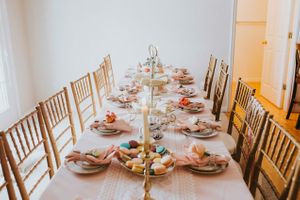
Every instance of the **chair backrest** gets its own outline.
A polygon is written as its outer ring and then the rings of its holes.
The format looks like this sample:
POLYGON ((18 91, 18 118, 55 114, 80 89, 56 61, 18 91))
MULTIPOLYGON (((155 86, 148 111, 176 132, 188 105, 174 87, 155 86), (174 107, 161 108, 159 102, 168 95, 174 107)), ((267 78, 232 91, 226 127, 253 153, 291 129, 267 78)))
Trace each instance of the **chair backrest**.
POLYGON ((6 154, 19 189, 22 199, 29 199, 30 196, 34 194, 40 184, 48 174, 50 178, 53 176, 54 172, 50 148, 47 139, 46 132, 44 126, 42 115, 40 107, 37 107, 36 110, 26 116, 20 120, 11 127, 6 131, 1 133, 5 149, 6 154))
POLYGON ((0 137, 0 156, 1 166, 3 177, 3 179, 0 179, 0 196, 4 198, 12 200, 16 200, 17 199, 13 185, 9 168, 7 161, 6 155, 3 142, 2 137, 0 137), (5 195, 3 194, 5 189, 6 188, 7 195, 5 195))
POLYGON ((95 83, 98 99, 100 106, 101 108, 102 106, 102 101, 103 97, 108 95, 108 86, 105 73, 105 62, 102 62, 99 66, 99 68, 95 71, 93 73, 95 83))
POLYGON ((228 128, 227 133, 231 135, 234 127, 238 130, 240 130, 241 129, 243 120, 245 116, 246 112, 250 99, 255 93, 255 89, 252 88, 239 78, 237 84, 235 95, 233 100, 232 109, 230 114, 228 128))
POLYGON ((61 164, 60 156, 63 150, 72 142, 74 146, 77 140, 72 112, 69 99, 68 92, 65 86, 63 89, 46 100, 39 103, 45 123, 46 127, 53 151, 56 162, 57 169, 61 164))
POLYGON ((212 86, 215 70, 217 62, 217 59, 213 56, 211 55, 210 57, 209 64, 205 79, 204 86, 204 91, 208 93, 207 94, 205 98, 209 99, 210 97, 212 86))
POLYGON ((300 144, 284 129, 275 121, 273 120, 273 116, 269 116, 266 125, 258 152, 258 156, 255 163, 254 170, 255 173, 252 174, 250 189, 253 196, 261 196, 265 199, 286 199, 288 194, 288 189, 290 188, 295 169, 296 164, 299 157, 300 144))
POLYGON ((296 75, 296 79, 298 77, 300 80, 300 42, 298 45, 297 43, 296 54, 296 74, 295 72, 296 75))
POLYGON ((291 200, 300 199, 300 155, 299 155, 297 160, 297 164, 296 166, 294 175, 292 179, 292 183, 290 188, 287 200, 291 200))
POLYGON ((214 120, 219 121, 220 117, 221 109, 224 96, 226 88, 227 82, 229 75, 227 72, 228 70, 228 65, 223 61, 222 60, 220 67, 219 77, 218 78, 215 89, 213 101, 213 106, 212 113, 216 116, 214 120))
POLYGON ((233 158, 239 163, 242 169, 244 176, 245 183, 249 183, 250 173, 253 168, 253 164, 258 147, 264 128, 268 113, 263 107, 261 103, 252 95, 249 102, 244 120, 242 122, 242 128, 238 132, 238 139, 236 149, 236 153, 233 158))
POLYGON ((108 86, 108 92, 110 93, 115 85, 114 73, 113 72, 112 64, 110 55, 108 53, 108 55, 104 57, 105 67, 106 78, 108 86))
POLYGON ((85 123, 87 123, 89 119, 96 116, 96 109, 94 97, 90 75, 89 72, 88 74, 75 81, 71 82, 71 87, 76 107, 79 119, 81 131, 83 132, 85 128, 85 123))

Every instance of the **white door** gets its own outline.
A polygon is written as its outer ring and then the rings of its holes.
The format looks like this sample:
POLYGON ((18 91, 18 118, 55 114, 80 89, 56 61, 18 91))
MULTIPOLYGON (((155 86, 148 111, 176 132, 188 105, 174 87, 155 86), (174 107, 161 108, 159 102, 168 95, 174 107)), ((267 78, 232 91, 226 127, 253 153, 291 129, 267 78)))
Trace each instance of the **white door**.
POLYGON ((263 96, 278 107, 281 108, 283 103, 283 97, 284 93, 283 86, 285 71, 288 55, 288 37, 290 21, 291 4, 291 0, 269 0, 268 7, 267 19, 266 34, 264 45, 264 57, 262 73, 261 86, 261 95, 263 96))

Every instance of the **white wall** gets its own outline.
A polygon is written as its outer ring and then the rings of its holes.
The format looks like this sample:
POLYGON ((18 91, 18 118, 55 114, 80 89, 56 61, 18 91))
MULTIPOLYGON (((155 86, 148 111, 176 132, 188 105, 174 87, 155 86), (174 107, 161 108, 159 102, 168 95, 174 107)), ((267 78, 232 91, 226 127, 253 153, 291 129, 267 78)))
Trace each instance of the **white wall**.
POLYGON ((267 6, 268 0, 238 0, 237 9, 236 34, 235 42, 234 65, 234 70, 233 77, 236 81, 241 76, 243 80, 251 82, 260 82, 261 78, 262 67, 263 61, 263 47, 262 42, 265 37, 266 18, 267 10, 267 6))
MULTIPOLYGON (((9 28, 11 43, 12 51, 10 56, 12 56, 12 65, 10 70, 13 72, 15 80, 11 80, 16 88, 18 94, 16 98, 21 98, 17 102, 20 116, 15 116, 16 119, 22 115, 30 111, 34 107, 35 103, 35 96, 33 86, 32 75, 30 66, 29 61, 29 53, 26 27, 23 0, 6 0, 6 5, 8 17, 9 28)), ((15 104, 11 106, 16 106, 15 104)))
POLYGON ((231 38, 233 5, 233 0, 228 1, 220 0, 166 0, 162 1, 156 0, 149 1, 143 0, 133 0, 129 1, 117 0, 104 1, 96 0, 24 0, 26 9, 29 41, 31 55, 30 59, 35 83, 36 101, 47 97, 65 85, 69 85, 69 81, 77 79, 85 73, 94 70, 101 61, 104 55, 111 53, 113 65, 117 79, 121 77, 125 69, 142 61, 148 56, 147 48, 150 43, 158 46, 161 59, 164 63, 179 66, 188 66, 196 77, 198 82, 203 79, 206 71, 210 53, 230 63, 231 38))

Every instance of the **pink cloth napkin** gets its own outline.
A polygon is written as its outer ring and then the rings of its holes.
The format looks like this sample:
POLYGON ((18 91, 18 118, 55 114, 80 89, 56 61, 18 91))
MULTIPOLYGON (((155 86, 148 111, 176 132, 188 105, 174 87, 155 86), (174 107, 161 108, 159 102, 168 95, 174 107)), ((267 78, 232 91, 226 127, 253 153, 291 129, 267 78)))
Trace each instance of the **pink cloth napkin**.
POLYGON ((117 130, 121 131, 130 132, 132 131, 132 127, 124 120, 123 119, 119 119, 112 123, 103 123, 104 128, 109 129, 117 130))
POLYGON ((115 154, 118 150, 118 147, 116 147, 113 145, 112 145, 106 149, 102 150, 103 149, 93 149, 84 153, 82 153, 79 151, 73 151, 66 156, 67 162, 78 161, 84 161, 92 165, 102 165, 111 163, 111 161, 115 154))
POLYGON ((107 99, 115 102, 126 103, 128 103, 133 102, 137 100, 137 96, 133 95, 125 96, 120 95, 116 96, 112 95, 107 98, 107 99))
POLYGON ((230 161, 230 157, 223 155, 215 155, 215 157, 213 161, 210 156, 205 155, 205 146, 200 143, 192 142, 189 147, 186 151, 184 155, 177 154, 173 154, 173 156, 176 160, 176 165, 178 166, 191 165, 196 166, 200 166, 200 167, 208 165, 211 162, 215 162, 215 164, 226 164, 230 161))
POLYGON ((208 128, 209 128, 217 130, 221 130, 221 124, 217 122, 206 120, 201 120, 196 124, 191 123, 189 120, 176 120, 178 121, 177 126, 181 129, 183 130, 188 129, 193 132, 202 131, 208 128))

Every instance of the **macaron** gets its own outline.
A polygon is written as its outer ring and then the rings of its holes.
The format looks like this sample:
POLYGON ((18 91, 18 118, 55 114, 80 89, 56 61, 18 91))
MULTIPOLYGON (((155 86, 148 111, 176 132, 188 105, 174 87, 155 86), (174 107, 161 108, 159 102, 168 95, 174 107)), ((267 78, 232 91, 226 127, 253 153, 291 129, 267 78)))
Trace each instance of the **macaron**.
MULTIPOLYGON (((161 164, 159 165, 158 165, 153 168, 154 172, 155 175, 159 175, 164 174, 167 172, 167 167, 161 164)), ((157 164, 159 164, 158 162, 157 164)))
POLYGON ((156 148, 156 152, 160 154, 164 154, 166 150, 166 148, 162 146, 159 146, 156 148))
POLYGON ((132 171, 138 173, 143 173, 144 171, 144 166, 139 164, 134 164, 132 167, 132 171))
POLYGON ((153 169, 158 166, 161 166, 163 164, 159 163, 153 163, 150 168, 153 169))
POLYGON ((161 157, 161 162, 164 166, 168 167, 172 165, 173 163, 173 158, 172 160, 171 156, 167 155, 168 156, 164 156, 162 159, 161 157))
POLYGON ((158 153, 154 153, 154 158, 161 158, 161 155, 158 153))
POLYGON ((149 149, 153 152, 156 152, 156 147, 155 146, 151 146, 151 149, 149 149))
POLYGON ((140 153, 143 149, 143 146, 139 146, 138 145, 137 150, 139 150, 140 153))
POLYGON ((130 149, 131 147, 129 143, 123 143, 119 146, 122 148, 122 147, 125 148, 130 149))
POLYGON ((128 160, 125 164, 127 167, 132 168, 134 163, 135 162, 133 162, 130 160, 128 160))
POLYGON ((139 144, 138 142, 134 140, 130 140, 129 143, 130 147, 133 148, 137 148, 139 144))
POLYGON ((131 153, 129 149, 122 147, 120 148, 120 152, 125 153, 123 154, 129 155, 131 153))
POLYGON ((140 152, 136 149, 135 148, 128 150, 130 151, 130 155, 132 158, 136 158, 139 153, 140 152))
POLYGON ((131 161, 135 164, 142 164, 143 162, 143 160, 139 158, 133 158, 131 161))
POLYGON ((160 163, 161 162, 161 158, 156 158, 152 161, 155 163, 160 163))
POLYGON ((124 162, 128 162, 126 161, 130 160, 132 159, 128 156, 129 155, 123 154, 122 153, 121 158, 124 162))

